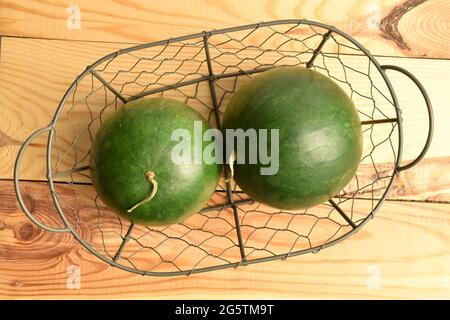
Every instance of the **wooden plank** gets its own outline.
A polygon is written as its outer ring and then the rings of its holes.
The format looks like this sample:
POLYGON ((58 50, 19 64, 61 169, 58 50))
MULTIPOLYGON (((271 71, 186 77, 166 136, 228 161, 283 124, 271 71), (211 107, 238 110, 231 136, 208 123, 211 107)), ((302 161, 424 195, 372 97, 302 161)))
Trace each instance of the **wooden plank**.
MULTIPOLYGON (((226 298, 231 295, 235 298, 381 298, 448 298, 450 294, 450 253, 448 245, 450 232, 449 204, 412 203, 408 202, 385 202, 375 219, 350 238, 318 253, 289 258, 285 261, 276 261, 221 271, 183 277, 162 278, 144 277, 130 274, 108 266, 87 252, 69 234, 54 234, 42 231, 30 223, 18 207, 11 182, 2 181, 0 185, 0 283, 0 298, 9 299, 34 298, 38 299, 51 298, 167 298, 226 298), (78 271, 80 275, 79 290, 73 280, 78 271)), ((49 224, 58 225, 58 219, 53 213, 52 205, 46 185, 37 183, 23 183, 22 188, 28 205, 38 217, 49 224)), ((83 237, 89 239, 95 232, 95 227, 83 229, 83 237)), ((81 201, 80 208, 84 208, 87 202, 81 201)), ((366 201, 366 206, 370 209, 370 201, 366 201)), ((67 194, 63 201, 69 200, 67 194)))
MULTIPOLYGON (((86 65, 117 48, 115 45, 68 42, 61 43, 52 41, 13 39, 2 39, 2 58, 0 62, 1 74, 0 94, 2 98, 0 113, 3 120, 1 127, 1 144, 2 162, 1 177, 12 177, 12 171, 14 160, 21 142, 33 131, 48 124, 62 96, 76 76, 83 71, 86 65), (54 60, 58 55, 61 59, 54 60)), ((42 136, 33 142, 30 150, 36 147, 40 150, 40 154, 36 160, 37 167, 24 165, 33 173, 23 176, 32 179, 42 179, 45 175, 43 171, 43 147, 46 143, 46 139, 42 136)))
MULTIPOLYGON (((0 177, 10 179, 15 159, 19 146, 31 132, 48 124, 61 97, 72 81, 86 66, 99 57, 118 49, 114 44, 3 38, 0 80, 0 114, 4 120, 0 125, 0 151, 1 155, 0 177)), ((440 173, 448 164, 450 145, 446 135, 450 117, 447 102, 450 98, 450 93, 445 87, 450 77, 446 71, 450 66, 450 62, 445 60, 379 58, 380 62, 386 64, 397 64, 413 71, 429 92, 436 116, 436 125, 433 143, 427 155, 427 162, 402 174, 401 178, 394 188, 393 197, 437 201, 448 201, 449 177, 440 173), (428 179, 437 174, 441 177, 438 179, 428 179), (424 176, 423 172, 434 172, 429 176, 424 176)), ((403 159, 409 160, 418 155, 426 137, 426 111, 418 90, 408 81, 393 72, 389 73, 402 106, 405 132, 403 159)), ((45 155, 46 135, 44 134, 31 144, 23 160, 21 179, 45 179, 45 155)), ((72 113, 71 119, 81 127, 86 128, 89 117, 83 96, 90 90, 91 82, 88 78, 87 83, 77 91, 81 98, 80 111, 72 113)), ((188 101, 206 116, 211 112, 207 85, 203 84, 198 93, 200 98, 188 101)), ((65 121, 61 120, 57 123, 63 127, 57 136, 65 138, 62 143, 66 145, 74 138, 70 121, 65 121)), ((231 95, 222 90, 233 86, 233 79, 229 78, 218 83, 224 88, 218 88, 219 99, 224 96, 223 106, 231 95)), ((375 161, 380 164, 392 162, 392 152, 387 149, 378 152, 375 161)), ((106 94, 111 103, 113 95, 107 90, 89 100, 92 106, 101 105, 106 94)), ((375 140, 379 142, 390 128, 389 125, 376 125, 375 140)), ((348 77, 357 77, 356 86, 358 90, 368 91, 364 78, 349 73, 348 77)), ((84 131, 82 139, 79 143, 85 154, 89 148, 89 132, 84 131)), ((364 68, 357 57, 345 55, 346 62, 352 66, 364 68)), ((131 63, 133 57, 129 57, 117 65, 109 65, 115 70, 131 63)), ((333 70, 338 70, 339 62, 331 60, 326 66, 333 70)), ((174 64, 168 63, 159 68, 162 73, 174 68, 174 64)), ((368 101, 355 94, 354 99, 364 104, 368 101)), ((69 154, 65 164, 68 169, 73 165, 69 154)), ((129 80, 123 72, 117 82, 129 80)), ((226 62, 232 65, 236 62, 232 55, 226 62)), ((205 72, 203 64, 196 76, 201 76, 205 72)), ((142 76, 141 81, 153 81, 149 76, 142 76)), ((186 99, 178 91, 174 98, 186 99)), ((272 61, 270 56, 265 56, 262 61, 272 61)), ((371 144, 365 143, 366 150, 370 152, 371 144)), ((369 180, 372 174, 368 172, 364 174, 369 180)), ((140 86, 129 90, 143 90, 140 86)), ((191 86, 187 91, 191 91, 196 88, 191 86)), ((317 63, 322 65, 321 59, 317 59, 317 63)), ((187 50, 184 55, 190 57, 187 50)), ((104 77, 112 76, 104 73, 104 77)), ((99 87, 99 81, 94 86, 99 87)))
MULTIPOLYGON (((448 202, 450 198, 450 190, 448 186, 449 176, 448 168, 450 164, 450 157, 435 157, 423 159, 416 167, 400 173, 389 194, 388 199, 394 199, 415 200, 433 202, 448 202)), ((357 196, 364 197, 380 197, 384 191, 389 181, 387 180, 381 180, 372 191, 371 187, 361 191, 357 196)), ((373 167, 369 165, 359 169, 358 172, 359 181, 361 185, 367 185, 373 182, 373 167)), ((390 164, 381 164, 376 166, 381 176, 386 175, 392 170, 390 164)), ((347 188, 354 191, 354 181, 347 188)))
POLYGON ((209 30, 278 19, 305 18, 331 24, 353 36, 374 54, 384 55, 449 58, 450 47, 449 26, 446 22, 449 18, 449 2, 445 0, 392 0, 388 1, 358 0, 345 1, 333 0, 311 1, 307 2, 287 1, 282 2, 251 0, 237 2, 233 1, 181 1, 177 0, 161 1, 71 1, 67 0, 54 2, 38 0, 19 1, 3 0, 1 4, 0 17, 0 34, 9 36, 80 40, 138 43, 152 41, 209 30))

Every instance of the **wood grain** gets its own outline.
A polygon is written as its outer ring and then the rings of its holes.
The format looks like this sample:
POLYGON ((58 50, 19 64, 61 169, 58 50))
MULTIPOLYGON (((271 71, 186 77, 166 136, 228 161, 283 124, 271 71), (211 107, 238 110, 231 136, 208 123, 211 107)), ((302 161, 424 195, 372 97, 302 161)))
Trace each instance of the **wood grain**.
MULTIPOLYGON (((450 298, 450 203, 450 143, 447 137, 450 124, 450 93, 448 89, 450 62, 450 4, 447 0, 403 0, 239 1, 193 1, 161 0, 155 1, 107 0, 103 1, 33 0, 22 1, 0 0, 0 7, 0 275, 0 299, 123 298, 170 299, 203 298, 350 298, 450 298), (134 43, 153 41, 211 29, 286 18, 305 18, 333 25, 353 36, 373 53, 381 63, 399 65, 413 72, 427 89, 434 107, 436 124, 433 143, 425 159, 417 166, 400 174, 390 194, 391 199, 408 201, 386 201, 372 222, 348 240, 318 253, 239 268, 184 277, 158 278, 137 276, 111 267, 87 252, 71 235, 45 232, 31 223, 18 206, 11 181, 13 165, 19 147, 31 132, 48 124, 62 95, 78 74, 99 57, 134 43), (70 5, 78 5, 81 11, 81 29, 67 28, 70 5), (80 269, 81 289, 69 289, 74 267, 80 269)), ((218 216, 196 215, 184 225, 176 225, 129 243, 120 261, 138 263, 142 266, 161 270, 173 268, 170 264, 153 265, 159 258, 153 249, 166 233, 189 242, 201 241, 203 233, 199 230, 186 234, 186 228, 202 225, 202 229, 222 235, 200 244, 203 249, 232 261, 238 254, 236 247, 222 251, 237 240, 228 222, 233 213, 224 209, 218 216), (129 255, 142 245, 149 246, 134 256, 129 255)), ((107 254, 114 254, 128 225, 120 221, 93 198, 92 185, 56 183, 57 191, 69 220, 75 224, 82 237, 107 254), (72 213, 75 207, 79 216, 78 225, 72 213)), ((388 74, 398 95, 404 121, 404 164, 419 154, 427 132, 425 107, 417 88, 402 76, 389 70, 388 74)), ((289 213, 266 214, 274 209, 249 205, 239 212, 247 248, 263 248, 270 237, 270 251, 286 252, 295 239, 273 234, 266 228, 260 233, 249 226, 266 226, 282 229, 289 213)), ((55 227, 61 225, 45 182, 21 182, 25 203, 40 220, 55 227)), ((23 159, 21 179, 45 180, 45 154, 46 138, 44 134, 31 143, 23 159)), ((71 142, 71 125, 86 127, 87 110, 78 110, 75 105, 69 121, 60 121, 61 150, 71 142)), ((389 152, 384 150, 375 156, 379 172, 375 173, 369 162, 361 167, 361 185, 374 180, 374 175, 390 173, 389 152)), ((359 198, 351 211, 351 201, 340 205, 355 221, 363 217, 373 206, 373 202, 359 198)), ((322 219, 310 238, 321 241, 337 228, 330 219, 322 219)), ((157 247, 165 259, 174 259, 183 242, 174 238, 157 247)), ((307 232, 314 220, 300 214, 291 227, 298 233, 307 232)), ((181 266, 189 266, 190 261, 204 254, 200 249, 188 250, 175 261, 181 266)), ((200 89, 199 101, 190 102, 207 117, 209 113, 206 87, 200 89)), ((362 196, 380 196, 387 181, 383 180, 362 196)), ((356 68, 366 69, 358 56, 348 56, 346 62, 356 68)), ((106 97, 112 109, 115 103, 110 93, 89 100, 94 106, 106 97)), ((358 90, 366 90, 370 87, 355 75, 350 75, 358 90)), ((78 143, 79 152, 89 150, 89 139, 86 134, 78 143)), ((158 70, 164 73, 177 65, 167 60, 158 70)), ((293 53, 301 50, 295 43, 289 43, 282 49, 293 53)), ((335 60, 326 66, 339 76, 339 63, 335 60)), ((232 68, 235 61, 231 55, 219 61, 232 68)), ((222 203, 224 194, 215 194, 210 203, 222 203)), ((218 88, 218 93, 226 105, 229 94, 218 88)), ((336 46, 329 41, 324 52, 335 52, 336 46)), ((67 153, 61 165, 69 165, 74 162, 67 153)), ((260 62, 270 64, 274 57, 263 55, 260 62)), ((354 96, 357 107, 364 107, 364 99, 354 96)), ((326 216, 329 208, 315 209, 316 214, 326 216)), ((383 136, 384 127, 378 127, 374 140, 383 136)), ((81 97, 90 86, 81 83, 79 92, 81 97)), ((122 74, 116 81, 128 81, 131 74, 122 74)), ((257 44, 264 35, 256 35, 250 44, 257 44)), ((188 57, 187 69, 195 68, 196 64, 188 57)), ((223 88, 232 88, 233 82, 222 81, 223 88)), ((151 75, 144 75, 139 80, 153 82, 151 75)), ((292 30, 292 36, 304 36, 303 31, 292 30)), ((275 45, 281 40, 274 37, 266 45, 275 45)), ((135 232, 142 235, 149 230, 138 227, 135 232)), ((231 52, 240 46, 233 44, 225 47, 231 52)), ((203 260, 204 264, 219 262, 215 259, 203 260)), ((308 246, 308 242, 298 242, 297 247, 308 246)), ((195 75, 206 71, 203 64, 195 75)), ((118 69, 125 67, 120 64, 109 66, 118 69)), ((177 81, 175 74, 166 81, 177 81)), ((342 224, 342 217, 331 215, 342 224)), ((263 252, 253 251, 254 258, 263 252)), ((174 92, 176 99, 184 95, 174 92)), ((150 61, 144 68, 153 68, 150 61)), ((132 85, 131 90, 143 89, 132 85)), ((250 56, 256 52, 244 51, 250 56)), ((186 58, 192 53, 183 52, 186 58)))
POLYGON ((62 39, 138 43, 158 40, 208 30, 278 19, 305 18, 333 25, 353 36, 374 54, 385 55, 444 58, 449 58, 450 40, 450 28, 447 22, 450 16, 450 6, 447 0, 396 0, 384 1, 362 0, 280 1, 262 1, 256 0, 238 1, 180 1, 176 0, 164 1, 131 1, 127 0, 115 1, 57 1, 31 0, 25 1, 3 0, 0 5, 0 34, 7 36, 30 37, 53 39, 62 39), (73 14, 68 7, 72 5, 77 5, 80 10, 80 29, 67 28, 67 22, 73 14))
MULTIPOLYGON (((450 253, 449 249, 450 221, 448 215, 450 204, 386 202, 373 220, 354 236, 337 245, 314 254, 290 258, 285 261, 277 261, 187 277, 159 278, 137 276, 110 267, 85 251, 70 235, 49 233, 39 229, 28 221, 17 205, 11 182, 0 182, 0 298, 17 299, 30 297, 38 299, 51 298, 144 298, 155 299, 159 298, 178 299, 208 297, 213 299, 224 298, 421 298, 448 298, 450 294, 450 253), (79 266, 81 277, 81 289, 67 289, 67 282, 71 275, 70 266, 79 266)), ((26 202, 38 216, 49 224, 58 225, 58 219, 52 212, 52 205, 45 185, 37 183, 23 183, 22 189, 26 195, 26 202)), ((87 230, 85 236, 94 230, 87 230)))
MULTIPOLYGON (((31 132, 48 124, 61 97, 74 78, 89 64, 97 58, 117 49, 115 44, 8 38, 3 40, 0 79, 0 114, 4 120, 0 125, 0 152, 1 156, 0 177, 11 178, 14 163, 19 146, 31 132)), ((391 196, 403 199, 417 199, 435 201, 448 201, 449 177, 441 174, 439 180, 431 179, 423 173, 425 168, 433 172, 433 176, 448 166, 450 147, 446 134, 450 119, 450 111, 447 107, 450 95, 445 85, 450 79, 446 70, 450 67, 450 63, 445 60, 411 59, 379 57, 380 62, 386 64, 396 64, 413 71, 429 92, 436 116, 436 125, 433 143, 427 155, 427 164, 420 164, 403 175, 408 182, 399 180, 391 196)), ((419 153, 426 137, 426 112, 420 94, 413 84, 400 75, 390 72, 388 74, 394 84, 403 111, 404 127, 404 146, 403 159, 407 160, 415 158, 419 153)), ((45 179, 45 156, 46 134, 33 141, 23 159, 21 178, 25 179, 40 180, 45 179)), ((84 108, 83 90, 79 89, 81 105, 72 112, 71 119, 78 123, 79 128, 86 129, 89 119, 88 109, 84 108)), ((60 121, 57 126, 60 131, 59 137, 65 137, 62 142, 66 147, 73 137, 71 123, 67 121, 67 117, 63 117, 66 121, 60 121)), ((391 161, 392 152, 389 148, 376 154, 375 161, 382 164, 391 161)), ((90 140, 86 131, 77 144, 85 153, 89 150, 90 140)), ((205 83, 199 90, 200 100, 210 105, 208 88, 205 83)), ((378 126, 375 132, 375 140, 381 141, 389 127, 378 126)), ((346 56, 346 61, 354 67, 364 67, 358 57, 346 56)), ((206 116, 212 111, 198 101, 190 100, 202 113, 206 116)), ((104 99, 103 94, 90 101, 92 106, 101 105, 104 99)), ((355 81, 358 89, 365 90, 369 88, 362 80, 355 81)), ((225 88, 231 88, 233 84, 232 79, 218 83, 225 88)), ((329 70, 338 70, 338 65, 336 61, 327 64, 329 70)), ((66 158, 65 167, 70 168, 73 164, 70 153, 66 158)), ((161 66, 161 73, 174 67, 171 64, 161 66)), ((224 61, 231 64, 235 63, 232 57, 224 61)), ((90 91, 90 80, 83 88, 90 91)), ((224 106, 231 95, 227 94, 223 102, 224 106)), ((222 88, 218 88, 219 99, 223 94, 222 88)), ((354 99, 367 103, 355 94, 354 99)), ((371 145, 366 142, 365 146, 369 152, 371 145)), ((268 55, 262 61, 271 61, 268 55)), ((118 68, 125 66, 120 64, 111 68, 118 68)), ((127 80, 123 74, 121 81, 127 80)), ((108 92, 108 100, 113 95, 108 92)), ((182 95, 173 97, 184 99, 182 95)), ((129 64, 130 60, 122 63, 129 64)))
MULTIPOLYGON (((401 172, 397 178, 387 198, 392 199, 415 200, 433 202, 448 202, 450 198, 450 191, 448 187, 449 172, 448 169, 450 165, 450 157, 436 157, 432 158, 426 158, 420 162, 417 166, 412 169, 401 172)), ((357 196, 364 197, 380 197, 384 192, 389 180, 381 180, 373 190, 369 188, 363 191, 357 196)), ((374 177, 373 166, 362 166, 358 171, 358 175, 361 185, 366 185, 374 181, 374 177)), ((389 174, 392 169, 390 164, 380 164, 376 166, 381 176, 389 174)), ((355 186, 350 185, 350 190, 355 186)))

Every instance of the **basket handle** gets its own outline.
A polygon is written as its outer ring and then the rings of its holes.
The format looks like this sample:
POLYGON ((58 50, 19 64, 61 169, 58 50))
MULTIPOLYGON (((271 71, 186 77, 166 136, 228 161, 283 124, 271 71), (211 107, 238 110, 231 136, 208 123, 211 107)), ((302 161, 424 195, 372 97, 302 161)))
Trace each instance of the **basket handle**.
POLYGON ((15 164, 14 169, 14 187, 18 201, 20 206, 23 211, 32 222, 41 228, 47 231, 54 232, 68 232, 71 230, 67 226, 64 228, 55 228, 48 226, 37 220, 27 208, 22 196, 19 186, 19 173, 21 160, 26 149, 33 139, 42 133, 48 131, 49 131, 53 128, 50 124, 49 126, 39 129, 34 132, 25 140, 18 153, 15 164))
POLYGON ((427 109, 428 115, 428 133, 425 145, 420 153, 414 160, 407 164, 399 167, 397 169, 398 172, 409 169, 414 166, 423 159, 430 146, 433 134, 434 127, 434 123, 433 112, 431 102, 427 93, 423 86, 415 76, 405 69, 398 66, 392 65, 383 65, 380 67, 384 70, 392 70, 397 71, 403 74, 413 81, 418 88, 424 98, 427 109))

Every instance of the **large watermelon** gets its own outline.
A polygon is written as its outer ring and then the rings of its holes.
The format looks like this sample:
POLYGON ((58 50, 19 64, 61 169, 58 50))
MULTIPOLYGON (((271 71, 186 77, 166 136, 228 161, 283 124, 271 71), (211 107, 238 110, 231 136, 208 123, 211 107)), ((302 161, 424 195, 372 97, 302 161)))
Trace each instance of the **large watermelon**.
MULTIPOLYGON (((91 150, 90 158, 91 176, 95 187, 101 199, 116 212, 130 221, 150 225, 164 225, 177 222, 200 210, 204 206, 215 189, 222 169, 219 164, 196 163, 192 161, 176 164, 172 158, 172 150, 180 142, 172 140, 172 133, 177 129, 185 129, 194 136, 194 121, 201 121, 203 132, 210 127, 200 114, 183 103, 171 99, 157 98, 143 98, 126 104, 114 112, 101 126, 95 137, 91 150)), ((193 139, 188 144, 194 149, 193 139)), ((207 144, 202 142, 203 147, 207 144)))
MULTIPOLYGON (((237 163, 234 167, 234 178, 241 189, 258 201, 280 209, 299 209, 314 206, 331 198, 344 188, 356 172, 362 153, 362 134, 360 120, 351 99, 336 83, 325 76, 313 70, 300 67, 280 67, 263 72, 242 86, 231 99, 224 114, 223 129, 279 129, 279 162, 278 172, 273 175, 261 175, 261 169, 268 166, 259 161, 255 164, 248 163, 248 155, 252 146, 246 143, 246 164, 237 163)), ((269 151, 271 143, 278 143, 269 139, 269 151)))

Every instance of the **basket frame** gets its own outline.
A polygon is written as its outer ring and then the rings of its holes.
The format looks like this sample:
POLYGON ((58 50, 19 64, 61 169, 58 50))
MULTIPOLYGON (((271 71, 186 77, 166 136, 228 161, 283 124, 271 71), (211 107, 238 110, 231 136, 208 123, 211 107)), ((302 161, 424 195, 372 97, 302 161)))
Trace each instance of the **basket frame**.
MULTIPOLYGON (((380 65, 373 55, 356 40, 344 32, 330 25, 304 19, 285 19, 202 32, 184 36, 153 42, 138 45, 116 51, 101 58, 89 66, 77 77, 64 94, 49 125, 34 132, 23 144, 17 157, 14 172, 14 185, 19 204, 27 216, 36 224, 45 230, 53 232, 69 232, 92 254, 110 265, 126 271, 142 275, 163 276, 187 275, 228 268, 281 259, 308 253, 316 253, 323 249, 339 243, 359 231, 366 223, 372 219, 381 206, 388 195, 399 173, 417 164, 425 155, 430 145, 433 132, 433 117, 431 103, 425 90, 418 80, 411 74, 400 67, 387 65, 380 65), (311 248, 288 253, 246 260, 237 215, 237 207, 242 204, 232 201, 230 184, 227 184, 227 190, 229 203, 221 207, 230 207, 234 210, 237 235, 242 259, 238 262, 212 266, 189 270, 166 272, 145 271, 128 267, 116 262, 130 237, 134 224, 130 226, 114 259, 109 259, 95 249, 78 234, 69 222, 62 209, 56 193, 51 159, 52 143, 55 133, 55 127, 65 103, 78 84, 86 75, 91 74, 101 81, 123 102, 127 101, 113 88, 96 73, 94 68, 104 62, 123 54, 142 49, 198 38, 203 38, 204 46, 209 74, 202 79, 190 82, 208 81, 217 125, 220 129, 219 108, 215 91, 215 80, 225 77, 213 73, 209 51, 208 42, 209 37, 218 34, 228 33, 261 27, 280 25, 282 24, 307 25, 328 29, 319 45, 314 51, 311 59, 306 66, 311 67, 327 39, 332 33, 336 33, 352 43, 367 56, 380 73, 390 93, 396 114, 396 119, 391 119, 397 124, 398 142, 397 155, 394 165, 394 171, 383 194, 369 214, 357 225, 352 224, 353 229, 345 234, 329 242, 311 248), (46 161, 48 186, 57 212, 63 223, 64 228, 55 228, 47 226, 35 218, 27 208, 22 198, 19 187, 19 172, 20 162, 26 148, 33 139, 44 132, 48 132, 46 155, 46 161), (387 75, 385 70, 393 70, 401 72, 408 77, 417 85, 425 100, 429 118, 429 128, 425 145, 418 157, 408 164, 401 167, 403 143, 403 133, 401 111, 395 91, 387 75)), ((342 211, 331 199, 330 202, 338 212, 342 211)), ((264 71, 256 68, 253 73, 264 71)), ((251 73, 242 71, 242 75, 251 73)), ((225 169, 227 177, 230 173, 225 169)), ((241 75, 237 72, 234 76, 241 75)), ((186 81, 183 85, 190 84, 186 81)), ((162 88, 162 91, 169 88, 162 88)), ((346 217, 344 212, 342 217, 346 217)))

